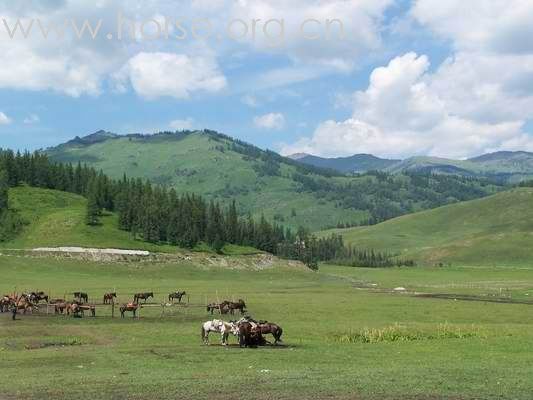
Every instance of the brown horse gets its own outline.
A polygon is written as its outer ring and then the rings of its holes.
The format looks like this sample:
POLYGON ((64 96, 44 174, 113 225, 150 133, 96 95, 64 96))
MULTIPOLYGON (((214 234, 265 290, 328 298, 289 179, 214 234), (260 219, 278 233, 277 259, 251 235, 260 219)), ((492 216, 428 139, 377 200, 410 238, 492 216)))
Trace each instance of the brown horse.
POLYGON ((54 306, 55 314, 64 314, 65 310, 66 310, 68 314, 68 310, 71 304, 67 302, 63 301, 62 302, 58 302, 54 303, 54 306))
POLYGON ((126 304, 123 304, 120 308, 121 318, 124 318, 125 316, 125 312, 132 312, 133 314, 133 318, 137 317, 136 316, 137 309, 139 308, 139 304, 135 303, 130 303, 126 304))
POLYGON ((8 295, 4 295, 0 300, 0 312, 8 312, 13 304, 14 304, 14 300, 9 296, 8 295))
POLYGON ((236 302, 227 301, 224 303, 227 303, 229 310, 232 315, 234 314, 235 310, 239 310, 243 315, 246 311, 246 305, 243 299, 240 299, 236 302))
POLYGON ((17 310, 23 310, 23 315, 24 313, 25 315, 28 310, 32 312, 33 314, 34 309, 38 309, 38 306, 30 301, 27 296, 21 296, 15 303, 17 310))
POLYGON ((271 334, 274 338, 274 344, 275 346, 278 342, 282 342, 281 338, 283 331, 283 329, 278 325, 274 323, 271 323, 267 321, 259 321, 258 325, 258 329, 259 329, 262 335, 271 334))
POLYGON ((141 300, 144 300, 144 303, 146 303, 147 299, 151 297, 153 298, 154 296, 153 292, 145 292, 141 293, 136 293, 134 296, 133 304, 134 303, 138 303, 140 299, 141 300))
POLYGON ((116 292, 111 292, 113 293, 108 293, 104 294, 103 299, 103 304, 114 303, 114 300, 117 296, 116 292))
POLYGON ((225 302, 217 303, 211 303, 206 306, 207 312, 209 312, 213 314, 215 310, 219 310, 220 314, 226 314, 230 312, 230 308, 229 307, 228 302, 224 301, 225 302))
POLYGON ((57 298, 55 299, 51 299, 49 300, 49 304, 54 304, 65 303, 66 301, 66 300, 61 298, 57 298))
POLYGON ((250 322, 244 321, 239 323, 238 327, 239 331, 239 343, 240 347, 253 347, 262 346, 267 343, 258 327, 254 327, 250 322))
POLYGON ((187 294, 186 293, 185 291, 175 291, 177 292, 170 293, 168 297, 168 300, 169 302, 175 300, 173 299, 178 299, 178 303, 181 303, 182 297, 187 294))
POLYGON ((47 304, 50 296, 46 295, 43 291, 37 291, 39 292, 31 292, 29 296, 30 301, 37 304, 42 300, 44 300, 47 304))
POLYGON ((81 302, 88 302, 88 294, 84 292, 74 292, 73 294, 74 298, 79 300, 81 302))
POLYGON ((81 307, 80 303, 76 302, 72 302, 74 303, 69 303, 66 309, 67 315, 73 314, 73 317, 80 318, 81 318, 81 311, 80 307, 81 307))

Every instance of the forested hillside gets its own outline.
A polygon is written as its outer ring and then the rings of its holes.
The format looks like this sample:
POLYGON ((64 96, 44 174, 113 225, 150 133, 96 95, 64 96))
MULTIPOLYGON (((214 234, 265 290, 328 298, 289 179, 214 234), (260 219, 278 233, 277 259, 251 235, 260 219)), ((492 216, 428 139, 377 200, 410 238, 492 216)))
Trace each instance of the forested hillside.
POLYGON ((83 138, 78 138, 47 151, 52 160, 64 162, 81 162, 102 170, 111 177, 119 180, 125 172, 129 177, 149 179, 153 183, 173 188, 179 193, 195 193, 220 202, 227 207, 234 199, 242 215, 250 214, 257 219, 263 215, 268 219, 293 228, 301 226, 314 230, 330 227, 372 224, 401 215, 456 202, 478 198, 495 192, 501 188, 485 180, 462 177, 416 173, 399 174, 371 173, 348 177, 339 172, 306 165, 212 131, 196 131, 192 132, 166 132, 154 135, 133 135, 121 136, 106 132, 98 132, 83 138))

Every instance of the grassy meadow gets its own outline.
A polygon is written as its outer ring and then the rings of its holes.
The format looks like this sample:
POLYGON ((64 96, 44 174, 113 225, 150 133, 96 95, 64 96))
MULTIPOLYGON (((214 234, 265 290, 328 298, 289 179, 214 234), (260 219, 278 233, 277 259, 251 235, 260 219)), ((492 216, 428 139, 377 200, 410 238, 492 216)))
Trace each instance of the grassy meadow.
POLYGON ((179 289, 188 291, 192 307, 171 309, 162 318, 160 307, 142 309, 140 319, 110 317, 110 310, 98 308, 97 318, 78 319, 48 315, 21 316, 14 323, 7 314, 0 314, 0 358, 4 366, 0 388, 1 399, 173 399, 177 398, 382 399, 528 399, 533 391, 531 354, 533 313, 531 305, 423 299, 389 290, 400 285, 411 291, 455 292, 459 290, 482 294, 508 286, 516 297, 524 298, 533 291, 533 271, 521 268, 426 268, 375 270, 323 266, 318 273, 283 266, 259 271, 199 266, 189 262, 178 264, 95 263, 61 259, 0 256, 0 292, 41 288, 57 296, 81 289, 98 300, 103 293, 116 288, 121 302, 127 301, 135 291, 155 291, 157 303, 169 292, 179 289), (284 346, 254 349, 224 348, 218 345, 218 337, 211 337, 211 346, 201 345, 200 324, 210 318, 201 306, 206 300, 215 300, 222 297, 244 297, 252 316, 279 323, 284 329, 284 346), (370 344, 358 339, 362 331, 372 338, 370 344), (374 283, 379 290, 360 288, 374 283))

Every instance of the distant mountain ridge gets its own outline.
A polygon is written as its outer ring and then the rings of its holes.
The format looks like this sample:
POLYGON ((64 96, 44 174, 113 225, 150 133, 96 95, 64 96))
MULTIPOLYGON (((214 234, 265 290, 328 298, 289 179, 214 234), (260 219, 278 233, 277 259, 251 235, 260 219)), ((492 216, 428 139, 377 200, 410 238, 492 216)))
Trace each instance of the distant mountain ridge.
POLYGON ((465 160, 456 160, 444 158, 421 156, 412 157, 404 160, 397 160, 385 159, 365 154, 360 154, 349 157, 331 158, 324 158, 306 154, 299 154, 298 157, 290 156, 289 157, 305 164, 336 170, 345 173, 363 173, 373 170, 394 173, 418 172, 462 175, 463 176, 491 178, 504 182, 515 183, 533 178, 533 153, 522 151, 501 151, 482 155, 465 160))

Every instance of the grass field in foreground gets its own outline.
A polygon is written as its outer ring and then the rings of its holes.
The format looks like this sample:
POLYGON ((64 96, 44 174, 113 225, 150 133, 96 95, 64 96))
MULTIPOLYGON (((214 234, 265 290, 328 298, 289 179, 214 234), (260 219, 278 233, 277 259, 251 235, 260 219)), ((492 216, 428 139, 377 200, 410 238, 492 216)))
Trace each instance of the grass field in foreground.
POLYGON ((365 270, 324 266, 320 273, 282 268, 259 271, 242 271, 199 268, 190 264, 165 265, 97 264, 72 260, 35 259, 0 256, 0 292, 29 288, 51 289, 54 295, 81 289, 96 297, 116 286, 121 302, 135 291, 156 291, 156 301, 172 290, 183 289, 189 292, 193 303, 203 303, 206 296, 211 300, 227 296, 244 297, 253 317, 267 319, 283 325, 285 347, 252 349, 226 348, 201 345, 199 324, 209 318, 201 307, 178 311, 160 318, 160 309, 143 309, 140 320, 111 318, 100 311, 97 318, 74 319, 58 316, 21 316, 21 320, 12 323, 8 315, 0 315, 0 357, 3 366, 0 393, 1 399, 174 399, 178 398, 285 399, 530 399, 533 392, 533 358, 531 351, 533 340, 533 307, 524 305, 421 299, 403 295, 355 289, 354 282, 360 280, 375 282, 382 287, 409 286, 434 286, 441 282, 447 285, 471 283, 475 287, 515 284, 516 295, 533 291, 533 271, 509 268, 502 275, 497 269, 365 270), (383 328, 398 324, 410 332, 425 332, 430 336, 444 323, 457 329, 479 332, 475 337, 371 343, 349 343, 335 338, 352 335, 364 328, 383 328))

